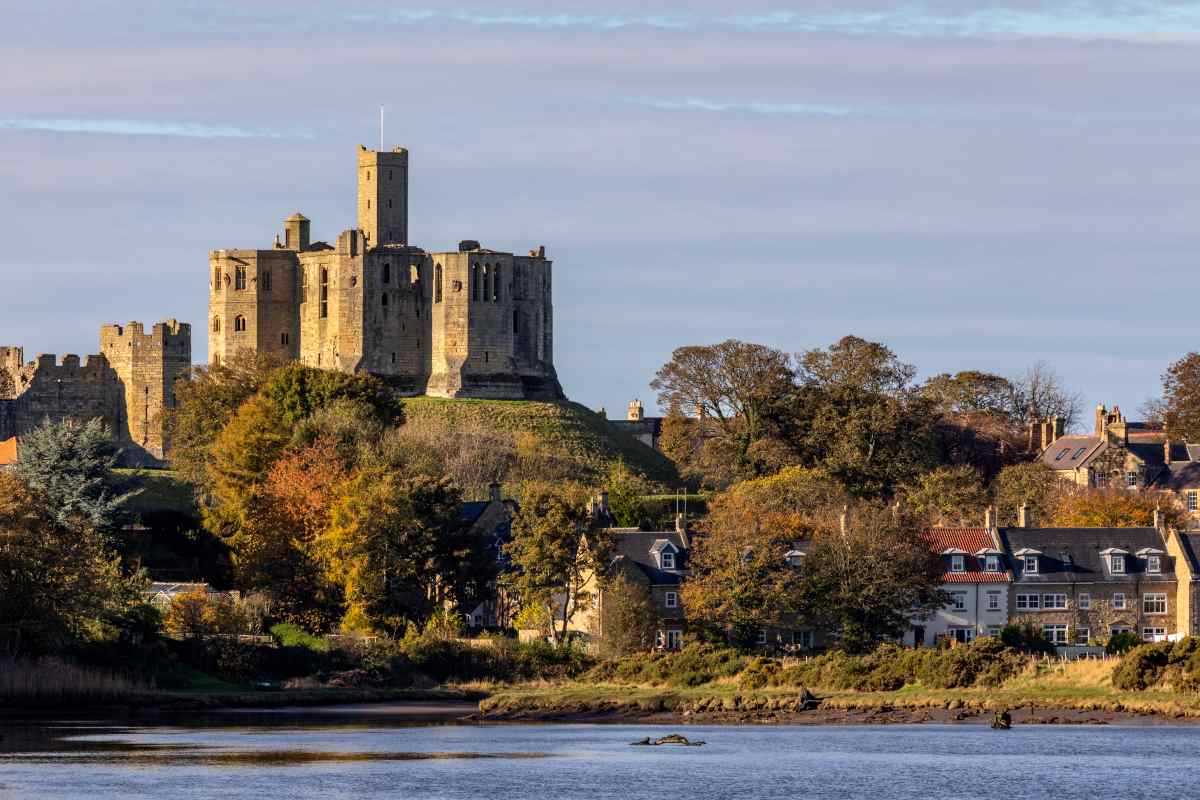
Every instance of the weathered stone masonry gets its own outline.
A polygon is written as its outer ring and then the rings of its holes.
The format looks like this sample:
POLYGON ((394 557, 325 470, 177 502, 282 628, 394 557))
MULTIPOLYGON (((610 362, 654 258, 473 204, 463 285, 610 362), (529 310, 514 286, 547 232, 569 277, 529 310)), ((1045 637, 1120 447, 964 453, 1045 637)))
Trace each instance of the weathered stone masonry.
POLYGON ((552 264, 541 247, 524 256, 484 249, 477 241, 463 241, 456 252, 428 252, 408 244, 408 152, 377 152, 358 148, 358 227, 343 232, 333 245, 311 241, 309 220, 297 213, 284 220, 284 237, 268 250, 217 250, 210 253, 209 361, 215 364, 244 349, 298 360, 307 365, 350 372, 368 372, 387 377, 402 393, 455 397, 556 399, 563 396, 553 364, 552 264))

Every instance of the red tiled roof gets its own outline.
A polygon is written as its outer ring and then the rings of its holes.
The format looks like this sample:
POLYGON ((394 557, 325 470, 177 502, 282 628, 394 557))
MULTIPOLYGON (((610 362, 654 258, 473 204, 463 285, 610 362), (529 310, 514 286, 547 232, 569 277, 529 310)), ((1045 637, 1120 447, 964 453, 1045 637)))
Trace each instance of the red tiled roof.
POLYGON ((16 436, 6 440, 0 441, 0 466, 8 466, 16 463, 18 449, 16 436))
POLYGON ((1011 578, 1007 570, 999 572, 986 572, 973 553, 985 549, 998 549, 988 529, 981 527, 943 527, 926 529, 922 534, 928 541, 932 551, 939 554, 948 549, 964 551, 968 554, 964 559, 965 572, 945 572, 942 577, 944 583, 1003 583, 1010 582, 1011 578))

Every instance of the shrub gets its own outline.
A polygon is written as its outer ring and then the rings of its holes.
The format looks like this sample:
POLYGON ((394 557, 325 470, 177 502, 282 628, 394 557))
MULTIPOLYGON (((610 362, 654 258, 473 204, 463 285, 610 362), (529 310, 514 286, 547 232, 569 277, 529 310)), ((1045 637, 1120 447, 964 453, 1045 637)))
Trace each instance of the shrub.
POLYGON ((1113 671, 1112 682, 1115 688, 1129 690, 1143 690, 1159 682, 1169 662, 1170 649, 1168 645, 1160 644, 1142 644, 1126 653, 1113 671))
POLYGON ((599 682, 684 687, 700 685, 739 674, 749 662, 748 658, 737 651, 708 644, 691 644, 678 652, 643 652, 603 662, 588 673, 588 679, 599 682))
POLYGON ((289 623, 280 623, 271 627, 270 631, 271 635, 281 647, 300 647, 317 652, 329 652, 331 645, 327 640, 310 634, 295 624, 289 623))
POLYGON ((1119 632, 1112 635, 1106 644, 1105 649, 1106 654, 1111 655, 1116 655, 1123 654, 1132 649, 1141 645, 1142 641, 1140 637, 1131 632, 1119 632))
POLYGON ((998 638, 1003 645, 1014 650, 1027 653, 1044 654, 1053 654, 1055 650, 1054 645, 1048 641, 1038 628, 1031 623, 1025 623, 1024 625, 1010 624, 1001 629, 998 638))

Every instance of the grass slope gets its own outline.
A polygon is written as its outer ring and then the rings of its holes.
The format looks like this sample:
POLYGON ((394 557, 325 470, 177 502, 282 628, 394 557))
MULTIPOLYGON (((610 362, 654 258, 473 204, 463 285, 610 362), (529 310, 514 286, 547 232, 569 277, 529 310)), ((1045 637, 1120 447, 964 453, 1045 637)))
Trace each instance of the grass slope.
POLYGON ((405 413, 408 420, 435 419, 444 423, 456 424, 477 423, 516 434, 529 433, 551 451, 579 467, 581 480, 595 480, 605 474, 612 463, 622 458, 628 467, 667 487, 678 486, 679 478, 673 464, 665 456, 612 425, 606 419, 577 403, 559 402, 447 399, 415 396, 404 400, 405 413))

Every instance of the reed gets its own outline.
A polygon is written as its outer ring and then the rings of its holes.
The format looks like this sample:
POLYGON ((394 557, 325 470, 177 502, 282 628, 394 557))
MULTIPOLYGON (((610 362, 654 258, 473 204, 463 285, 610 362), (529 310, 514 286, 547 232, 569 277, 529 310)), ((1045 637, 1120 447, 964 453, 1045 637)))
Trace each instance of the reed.
POLYGON ((134 700, 151 693, 152 686, 116 673, 80 666, 52 656, 36 659, 0 658, 0 705, 25 707, 52 706, 85 702, 106 702, 134 700))

